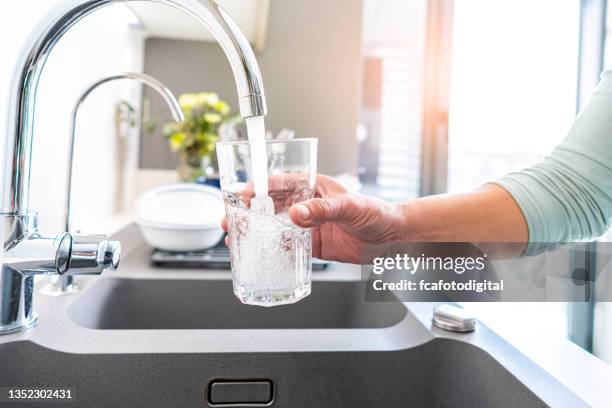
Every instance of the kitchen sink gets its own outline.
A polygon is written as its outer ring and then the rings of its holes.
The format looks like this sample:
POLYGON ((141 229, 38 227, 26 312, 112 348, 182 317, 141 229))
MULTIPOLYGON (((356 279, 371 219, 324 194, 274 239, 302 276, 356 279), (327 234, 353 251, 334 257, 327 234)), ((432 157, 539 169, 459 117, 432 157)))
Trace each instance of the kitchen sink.
POLYGON ((319 329, 382 328, 391 326, 403 320, 407 312, 406 308, 399 302, 365 302, 365 288, 363 282, 314 282, 311 295, 295 304, 267 308, 244 305, 233 295, 231 280, 182 280, 109 278, 101 280, 79 298, 69 309, 69 316, 76 324, 93 329, 143 329, 319 329))
MULTIPOLYGON (((0 389, 8 386, 58 388, 72 388, 75 401, 67 403, 53 402, 53 407, 200 407, 349 408, 454 407, 576 407, 589 406, 562 384, 482 324, 473 334, 448 333, 430 325, 434 303, 366 302, 364 283, 359 281, 359 267, 333 265, 326 271, 315 274, 311 295, 296 304, 267 308, 243 305, 233 296, 230 271, 151 268, 147 261, 150 248, 139 245, 123 261, 121 273, 78 279, 83 291, 75 296, 48 297, 37 295, 34 300, 40 321, 38 326, 26 332, 0 337, 0 389)), ((25 404, 34 407, 49 406, 48 402, 25 404)))

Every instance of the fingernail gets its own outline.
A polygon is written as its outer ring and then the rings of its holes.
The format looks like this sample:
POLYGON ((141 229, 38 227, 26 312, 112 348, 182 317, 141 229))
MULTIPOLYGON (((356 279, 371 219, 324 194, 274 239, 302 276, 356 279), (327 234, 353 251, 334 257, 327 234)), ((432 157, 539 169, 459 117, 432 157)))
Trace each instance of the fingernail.
POLYGON ((298 204, 297 206, 296 204, 296 209, 300 218, 304 219, 305 220, 309 218, 310 216, 310 211, 308 207, 304 205, 300 204, 298 204))

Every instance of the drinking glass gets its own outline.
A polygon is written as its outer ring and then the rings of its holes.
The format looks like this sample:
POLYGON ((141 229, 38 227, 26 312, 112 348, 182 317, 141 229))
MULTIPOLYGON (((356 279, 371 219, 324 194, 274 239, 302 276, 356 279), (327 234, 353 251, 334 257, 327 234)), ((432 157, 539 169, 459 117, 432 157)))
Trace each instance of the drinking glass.
POLYGON ((235 142, 220 142, 216 144, 219 166, 220 178, 228 224, 229 243, 234 294, 245 304, 270 306, 294 303, 310 294, 311 289, 312 251, 311 230, 297 227, 289 220, 288 211, 292 205, 313 198, 315 189, 316 173, 317 139, 305 138, 303 139, 275 140, 256 142, 241 141, 235 142), (274 215, 252 210, 249 202, 254 195, 253 172, 251 161, 251 143, 266 143, 268 194, 274 202, 274 215))

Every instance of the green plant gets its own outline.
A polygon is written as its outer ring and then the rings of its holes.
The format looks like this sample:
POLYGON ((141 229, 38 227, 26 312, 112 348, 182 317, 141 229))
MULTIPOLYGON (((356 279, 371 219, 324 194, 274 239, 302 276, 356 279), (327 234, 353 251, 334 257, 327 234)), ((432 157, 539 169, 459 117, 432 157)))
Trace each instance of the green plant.
POLYGON ((167 123, 163 129, 163 135, 169 142, 171 149, 179 154, 181 159, 181 164, 179 168, 179 174, 182 180, 193 181, 203 174, 202 165, 203 158, 212 158, 218 138, 219 126, 229 118, 230 108, 226 102, 220 99, 216 93, 203 92, 184 94, 179 97, 179 103, 184 115, 184 121, 167 123))

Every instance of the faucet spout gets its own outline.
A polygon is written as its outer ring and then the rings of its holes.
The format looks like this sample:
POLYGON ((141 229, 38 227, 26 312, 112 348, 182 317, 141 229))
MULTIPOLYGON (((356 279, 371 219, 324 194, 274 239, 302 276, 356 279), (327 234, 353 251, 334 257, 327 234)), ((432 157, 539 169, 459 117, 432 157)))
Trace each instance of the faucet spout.
MULTIPOLYGON (((33 275, 61 274, 99 274, 104 270, 114 270, 119 265, 120 245, 101 236, 74 236, 66 233, 52 239, 38 233, 37 214, 29 210, 29 193, 34 117, 37 88, 43 67, 53 47, 72 26, 84 17, 102 7, 115 3, 122 3, 137 0, 65 0, 47 14, 33 30, 18 61, 9 101, 9 115, 4 157, 0 218, 0 335, 27 329, 35 325, 36 316, 32 308, 33 275)), ((185 11, 208 27, 225 52, 235 77, 242 117, 262 116, 267 113, 261 75, 255 56, 248 42, 236 24, 214 0, 147 0, 152 2, 170 5, 185 11)))
MULTIPOLYGON (((30 168, 36 91, 42 70, 49 54, 61 37, 76 23, 84 17, 102 7, 115 3, 122 3, 136 0, 65 0, 49 12, 35 28, 29 38, 18 62, 10 95, 7 139, 5 150, 2 197, 2 212, 14 214, 28 213, 30 168)), ((183 10, 195 18, 208 28, 224 50, 233 72, 237 88, 241 116, 246 117, 266 115, 266 104, 261 73, 251 46, 237 25, 225 11, 213 0, 147 0, 152 2, 164 4, 183 10)))

